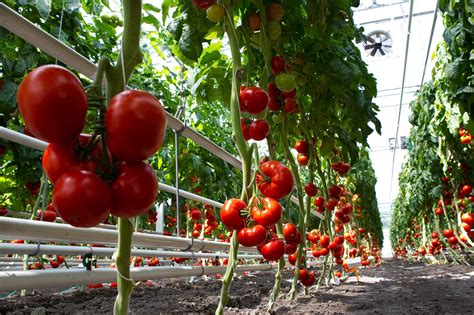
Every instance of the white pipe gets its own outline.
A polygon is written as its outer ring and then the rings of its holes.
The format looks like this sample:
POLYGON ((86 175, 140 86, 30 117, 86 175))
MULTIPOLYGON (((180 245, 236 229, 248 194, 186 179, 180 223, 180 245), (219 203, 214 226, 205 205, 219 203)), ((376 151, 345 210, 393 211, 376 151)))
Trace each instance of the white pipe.
MULTIPOLYGON (((117 244, 117 231, 98 228, 77 228, 69 225, 39 221, 18 219, 5 217, 0 217, 0 239, 23 239, 37 241, 73 242, 78 243, 117 244)), ((229 249, 229 243, 202 240, 198 239, 189 239, 177 237, 134 232, 132 241, 134 246, 168 248, 185 250, 206 251, 224 251, 229 249)), ((257 252, 256 248, 241 247, 244 252, 257 252)))
MULTIPOLYGON (((222 208, 223 204, 219 202, 188 192, 187 191, 179 190, 179 195, 182 197, 200 202, 202 203, 211 205, 215 207, 222 208)), ((159 189, 162 191, 168 192, 169 193, 176 194, 176 188, 167 184, 159 183, 159 189)))
MULTIPOLYGON (((34 255, 63 255, 67 256, 82 255, 90 253, 96 256, 111 256, 115 253, 116 248, 80 246, 48 245, 40 245, 39 248, 37 244, 22 244, 0 243, 0 254, 11 254, 34 255)), ((209 253, 193 252, 173 251, 151 250, 146 250, 132 249, 132 256, 155 257, 176 257, 193 259, 194 258, 206 258, 213 259, 217 257, 222 258, 228 258, 230 255, 223 253, 209 253)), ((248 255, 242 254, 237 256, 240 259, 261 259, 264 257, 260 255, 248 255)), ((4 258, 0 257, 0 261, 4 260, 4 258)))
MULTIPOLYGON (((63 287, 82 284, 115 282, 117 275, 116 270, 112 269, 99 269, 89 271, 72 269, 66 270, 62 269, 58 270, 40 270, 0 272, 0 291, 25 289, 46 288, 63 287)), ((191 266, 175 266, 171 267, 151 267, 131 268, 131 278, 136 281, 155 279, 175 278, 207 275, 211 275, 225 272, 227 266, 213 266, 209 267, 191 266)), ((237 265, 234 272, 240 273, 250 271, 263 271, 272 270, 275 265, 269 264, 261 264, 257 265, 237 265)))

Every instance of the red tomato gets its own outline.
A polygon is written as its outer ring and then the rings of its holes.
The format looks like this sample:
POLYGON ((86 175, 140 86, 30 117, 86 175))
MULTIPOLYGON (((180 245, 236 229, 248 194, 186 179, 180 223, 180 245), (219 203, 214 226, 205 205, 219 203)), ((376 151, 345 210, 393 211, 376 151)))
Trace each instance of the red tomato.
POLYGON ((286 166, 281 163, 277 161, 272 160, 264 163, 260 165, 261 172, 266 176, 264 177, 259 173, 257 173, 256 178, 257 184, 259 189, 264 196, 269 197, 276 199, 282 198, 290 194, 293 189, 294 180, 291 172, 286 166))
POLYGON ((268 106, 270 110, 276 112, 276 111, 280 111, 281 107, 281 105, 278 100, 272 97, 269 102, 268 106))
POLYGON ((60 145, 61 144, 49 143, 44 153, 42 159, 42 165, 44 170, 46 174, 53 184, 66 172, 68 171, 81 170, 81 163, 77 158, 72 147, 60 145))
POLYGON ((56 258, 56 261, 61 264, 64 263, 65 259, 64 256, 60 255, 59 254, 56 258))
POLYGON ((306 166, 309 162, 309 156, 305 154, 298 153, 297 157, 297 161, 300 166, 306 166))
POLYGON ((248 21, 249 27, 252 31, 256 32, 256 31, 260 30, 260 15, 258 12, 254 12, 249 16, 248 21))
POLYGON ((295 112, 297 108, 297 104, 294 98, 285 98, 284 101, 284 111, 287 113, 291 113, 295 112))
POLYGON ((273 239, 258 247, 258 249, 264 258, 270 261, 276 261, 278 260, 284 255, 285 251, 285 244, 283 240, 279 239, 273 239))
POLYGON ((101 178, 91 172, 85 171, 72 171, 64 174, 59 178, 55 185, 52 195, 53 205, 65 222, 77 227, 92 227, 104 221, 110 213, 112 203, 111 190, 101 178))
POLYGON ((296 252, 298 244, 295 242, 285 242, 285 253, 289 255, 290 255, 296 252))
POLYGON ((271 64, 272 72, 275 76, 276 75, 284 71, 285 71, 286 63, 283 57, 281 56, 273 56, 271 60, 271 64))
POLYGON ((260 141, 265 139, 268 135, 270 131, 270 127, 266 121, 262 119, 258 119, 253 122, 252 123, 249 128, 249 133, 251 138, 256 141, 260 141))
POLYGON ((146 213, 155 202, 158 192, 158 183, 156 175, 153 169, 147 164, 143 162, 130 163, 122 162, 119 168, 120 172, 119 175, 111 185, 112 196, 113 200, 111 214, 120 217, 133 217, 146 213))
POLYGON ((281 94, 284 99, 290 98, 293 99, 296 97, 296 89, 294 89, 289 92, 283 92, 282 90, 281 94))
POLYGON ((277 223, 281 218, 282 214, 282 210, 281 206, 278 201, 272 198, 266 197, 267 198, 254 199, 253 205, 251 209, 251 214, 252 218, 256 224, 260 224, 265 227, 269 227, 277 223))
POLYGON ((297 257, 297 253, 295 252, 293 253, 288 255, 288 261, 291 265, 295 265, 296 263, 297 257))
MULTIPOLYGON (((56 219, 57 215, 55 211, 50 210, 46 210, 43 215, 43 221, 50 222, 54 222, 56 219)), ((39 217, 41 217, 41 213, 40 212, 39 217)))
POLYGON ((286 242, 294 242, 296 239, 298 232, 296 225, 292 223, 285 223, 283 227, 283 235, 286 242))
POLYGON ((246 111, 252 114, 258 114, 265 110, 270 100, 268 95, 262 88, 251 86, 244 89, 240 91, 240 106, 246 111))
POLYGON ((237 235, 238 241, 240 244, 247 247, 258 246, 262 245, 265 241, 267 236, 266 228, 262 225, 258 224, 253 227, 249 228, 243 228, 239 230, 237 235))
POLYGON ((465 196, 467 196, 471 194, 472 190, 472 189, 471 185, 465 185, 461 187, 460 193, 463 194, 465 196))
POLYGON ((161 104, 154 96, 146 92, 137 90, 128 90, 115 95, 111 100, 106 115, 105 120, 107 135, 107 144, 112 156, 118 160, 127 161, 142 161, 153 155, 161 146, 164 140, 166 129, 166 113, 161 104))
POLYGON ((313 271, 311 273, 310 271, 308 278, 304 279, 306 280, 301 281, 301 282, 304 286, 309 287, 313 285, 314 285, 315 281, 315 275, 313 271))
POLYGON ((27 126, 29 131, 36 137, 48 142, 61 143, 73 143, 83 129, 85 123, 87 108, 87 98, 81 83, 77 77, 70 71, 60 66, 54 65, 44 65, 33 70, 25 77, 18 88, 17 99, 19 109, 27 126))
POLYGON ((51 267, 55 269, 59 267, 60 265, 60 263, 58 261, 54 260, 50 260, 50 263, 51 267))
POLYGON ((458 242, 458 238, 457 240, 456 236, 452 236, 448 238, 448 243, 452 245, 457 244, 458 242))
POLYGON ((244 227, 244 220, 239 213, 247 207, 244 201, 239 199, 233 198, 226 201, 223 206, 220 212, 221 222, 230 230, 235 229, 233 230, 238 230, 244 227))
POLYGON ((251 139, 252 139, 252 137, 250 133, 249 124, 249 120, 242 118, 241 119, 241 126, 244 139, 247 141, 251 139))
POLYGON ((212 5, 218 2, 216 1, 218 0, 192 0, 192 1, 196 7, 202 10, 206 10, 208 8, 212 5))
POLYGON ((447 238, 449 238, 453 236, 454 234, 453 230, 451 229, 446 229, 444 230, 443 231, 443 235, 447 238))
POLYGON ((103 288, 103 284, 102 283, 99 283, 95 284, 88 284, 88 288, 90 289, 94 289, 103 288))
POLYGON ((330 237, 327 235, 322 235, 320 239, 320 243, 321 247, 325 248, 328 247, 328 246, 330 242, 330 237))
POLYGON ((473 225, 474 223, 474 214, 470 213, 466 213, 462 214, 461 218, 462 222, 467 223, 465 224, 473 225))
POLYGON ((318 192, 318 188, 312 182, 308 182, 304 187, 304 189, 306 193, 309 197, 315 197, 318 192))
POLYGON ((340 186, 334 185, 332 185, 329 189, 329 193, 330 197, 337 198, 339 198, 341 195, 343 191, 343 190, 340 186))
POLYGON ((316 197, 318 198, 315 198, 314 202, 315 206, 320 207, 324 207, 325 201, 324 197, 320 196, 316 197))
POLYGON ((309 145, 307 141, 303 140, 300 140, 296 142, 295 146, 295 150, 299 153, 304 154, 308 154, 309 152, 309 145))
POLYGON ((192 220, 200 220, 202 217, 202 213, 199 209, 195 208, 190 211, 190 216, 192 220))

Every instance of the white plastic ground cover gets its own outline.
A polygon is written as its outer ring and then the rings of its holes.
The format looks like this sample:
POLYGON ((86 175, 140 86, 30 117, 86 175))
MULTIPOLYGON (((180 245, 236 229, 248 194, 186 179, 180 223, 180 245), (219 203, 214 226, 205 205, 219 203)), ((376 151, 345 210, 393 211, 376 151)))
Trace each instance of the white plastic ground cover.
MULTIPOLYGON (((99 269, 88 270, 67 269, 18 271, 0 272, 0 291, 47 288, 68 287, 68 286, 95 283, 108 283, 116 281, 117 274, 115 269, 99 269)), ((196 266, 177 266, 169 267, 147 267, 131 268, 131 277, 134 281, 153 280, 208 275, 212 275, 225 272, 227 266, 212 266, 208 267, 196 266)), ((257 265, 238 265, 235 269, 236 273, 255 271, 266 271, 271 270, 277 265, 273 264, 259 264, 257 265)))

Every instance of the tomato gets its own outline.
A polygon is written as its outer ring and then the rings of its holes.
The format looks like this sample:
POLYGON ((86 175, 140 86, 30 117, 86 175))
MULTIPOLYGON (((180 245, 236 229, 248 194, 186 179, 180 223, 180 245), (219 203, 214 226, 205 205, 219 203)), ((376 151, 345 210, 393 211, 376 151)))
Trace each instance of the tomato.
POLYGON ((99 283, 95 284, 88 284, 88 288, 90 289, 94 289, 103 288, 103 284, 102 283, 99 283))
POLYGON ((295 242, 285 242, 285 253, 289 255, 290 255, 296 252, 298 244, 295 242))
POLYGON ((226 201, 223 206, 220 212, 220 217, 223 224, 230 230, 238 230, 244 227, 244 220, 239 213, 247 207, 244 201, 239 199, 233 198, 226 201))
POLYGON ((456 236, 452 236, 448 238, 448 243, 452 245, 454 245, 458 243, 458 238, 457 240, 456 236))
POLYGON ((248 228, 243 228, 239 230, 237 235, 238 241, 240 244, 247 247, 258 246, 262 245, 265 241, 267 237, 267 233, 265 228, 263 225, 257 224, 255 226, 248 228))
POLYGON ((364 228, 359 228, 358 231, 361 235, 362 234, 366 233, 366 229, 364 228))
POLYGON ((292 223, 285 223, 283 227, 283 235, 286 242, 294 242, 298 233, 298 231, 296 225, 292 223))
POLYGON ((216 3, 207 8, 206 12, 208 20, 214 23, 217 23, 223 20, 225 13, 225 9, 223 5, 216 3))
POLYGON ((281 72, 283 73, 278 74, 276 78, 275 79, 275 83, 279 90, 283 92, 290 92, 295 89, 297 85, 295 80, 293 76, 292 75, 285 72, 281 72))
POLYGON ((463 213, 461 217, 462 222, 467 224, 472 225, 474 224, 474 214, 470 213, 463 213))
POLYGON ((8 213, 8 209, 3 207, 0 207, 0 216, 6 216, 8 213))
POLYGON ((318 207, 318 208, 323 207, 324 207, 325 203, 325 201, 324 197, 320 196, 318 196, 314 201, 314 205, 318 207))
POLYGON ((285 251, 285 244, 283 240, 279 239, 273 239, 269 241, 258 247, 259 252, 261 253, 264 258, 270 261, 276 261, 278 260, 284 255, 285 251))
POLYGON ((281 95, 281 91, 279 90, 274 82, 270 82, 269 84, 268 82, 268 91, 270 98, 276 99, 280 97, 281 95))
POLYGON ((284 11, 282 5, 278 3, 271 3, 267 5, 266 6, 266 16, 269 21, 272 21, 279 22, 283 19, 284 11))
POLYGON ((199 209, 195 208, 190 211, 190 215, 191 219, 197 221, 197 220, 201 220, 202 217, 202 213, 199 209))
POLYGON ((288 261, 291 265, 295 265, 296 263, 297 257, 297 253, 295 252, 293 253, 288 255, 288 261))
POLYGON ((310 148, 308 142, 304 140, 298 140, 295 145, 295 147, 294 147, 297 152, 303 154, 308 154, 310 148))
POLYGON ((252 123, 249 128, 249 133, 251 138, 256 141, 260 141, 265 139, 268 135, 270 131, 270 127, 266 121, 262 119, 258 119, 253 122, 252 123))
POLYGON ((453 236, 454 234, 453 230, 451 229, 446 229, 444 230, 443 231, 443 235, 447 238, 449 238, 453 236))
POLYGON ((469 232, 471 229, 471 224, 464 222, 463 221, 461 225, 462 229, 466 232, 469 232))
POLYGON ((47 142, 60 143, 72 143, 78 137, 84 126, 88 107, 87 104, 87 98, 81 83, 77 77, 67 69, 60 66, 52 65, 44 65, 33 70, 22 81, 18 89, 17 98, 19 109, 29 130, 34 136, 47 142))
POLYGON ((252 138, 250 134, 249 123, 248 125, 249 120, 242 118, 241 119, 241 126, 244 139, 247 141, 251 139, 253 139, 252 138))
POLYGON ((342 188, 341 187, 336 185, 332 185, 329 189, 329 196, 335 198, 339 198, 343 192, 342 188))
POLYGON ((344 242, 344 237, 340 235, 339 235, 334 238, 334 242, 338 245, 342 245, 344 242))
POLYGON ((243 110, 252 114, 258 114, 265 110, 270 100, 268 95, 263 89, 254 86, 250 86, 243 89, 240 93, 240 105, 243 110))
POLYGON ((145 214, 155 202, 158 192, 158 183, 156 175, 153 169, 147 164, 143 162, 137 162, 133 163, 122 162, 119 167, 119 175, 111 185, 112 196, 113 200, 111 214, 118 217, 132 217, 145 214))
POLYGON ((60 255, 59 254, 56 258, 56 261, 61 264, 65 262, 65 260, 64 256, 60 255))
POLYGON ((442 208, 440 207, 439 207, 435 209, 435 214, 438 216, 443 214, 444 213, 442 208))
POLYGON ((0 156, 4 155, 6 153, 7 149, 5 146, 1 145, 0 146, 0 156))
POLYGON ((328 246, 330 242, 330 237, 327 235, 322 235, 320 239, 320 243, 321 247, 325 248, 328 247, 328 246))
POLYGON ((111 190, 102 179, 93 173, 86 171, 71 171, 62 175, 55 184, 52 196, 52 200, 54 207, 65 222, 77 227, 92 227, 102 222, 106 219, 110 212, 112 204, 111 190))
POLYGON ((58 261, 54 260, 50 260, 50 264, 52 268, 56 269, 56 268, 60 267, 60 263, 58 261))
POLYGON ((43 218, 43 221, 50 222, 54 222, 56 219, 57 215, 55 211, 49 210, 45 210, 43 216, 41 210, 39 210, 38 213, 38 218, 43 218))
POLYGON ((265 227, 269 227, 277 223, 281 218, 282 214, 282 210, 281 206, 278 201, 272 198, 266 197, 267 198, 254 199, 253 205, 251 209, 251 214, 252 218, 255 222, 255 223, 263 225, 265 227))
POLYGON ((264 196, 269 197, 276 199, 282 198, 291 193, 293 189, 294 180, 291 172, 286 166, 281 163, 277 161, 272 160, 264 163, 259 167, 261 171, 265 177, 264 177, 258 172, 256 176, 257 185, 259 189, 264 196))
POLYGON ((307 279, 301 281, 301 282, 304 286, 309 287, 313 285, 314 285, 315 281, 315 275, 313 271, 311 273, 310 271, 308 278, 305 278, 307 279))
POLYGON ((287 113, 292 113, 296 111, 297 109, 297 102, 292 98, 285 98, 284 101, 284 112, 287 113))
POLYGON ((107 134, 107 145, 113 157, 122 161, 142 161, 153 155, 162 146, 166 131, 166 113, 161 104, 156 98, 147 92, 136 90, 128 90, 115 95, 111 100, 106 113, 105 122, 107 134))
POLYGON ((298 153, 297 157, 297 161, 300 166, 306 166, 309 162, 309 156, 306 154, 304 154, 298 153))
POLYGON ((43 168, 51 182, 54 184, 65 172, 75 170, 80 170, 81 168, 80 162, 77 158, 72 147, 60 145, 61 144, 49 143, 44 153, 42 159, 42 164, 43 168))
POLYGON ((248 24, 251 31, 255 32, 259 30, 260 30, 260 21, 261 23, 260 14, 257 12, 253 12, 255 13, 250 14, 248 20, 248 24))
POLYGON ((293 91, 287 92, 282 92, 281 94, 284 99, 289 98, 290 98, 294 99, 296 96, 296 89, 291 90, 293 91))
POLYGON ((309 197, 315 197, 318 192, 318 188, 312 182, 308 182, 304 187, 304 189, 306 193, 309 197))
POLYGON ((267 34, 269 39, 272 40, 276 40, 280 37, 281 33, 281 27, 279 23, 274 21, 271 21, 267 23, 267 34))
POLYGON ((211 6, 215 4, 218 1, 216 0, 192 0, 192 1, 196 7, 202 10, 206 10, 207 9, 211 6))
POLYGON ((273 56, 271 60, 271 66, 273 74, 276 75, 284 71, 285 71, 286 65, 286 63, 283 57, 281 56, 273 56))
POLYGON ((461 187, 460 193, 463 194, 465 196, 467 196, 471 194, 472 193, 472 189, 471 185, 465 185, 461 187))
MULTIPOLYGON (((281 106, 280 102, 276 99, 272 97, 271 96, 268 106, 270 110, 275 112, 280 111, 281 107, 281 106)), ((274 121, 275 123, 277 122, 275 121, 274 121)))

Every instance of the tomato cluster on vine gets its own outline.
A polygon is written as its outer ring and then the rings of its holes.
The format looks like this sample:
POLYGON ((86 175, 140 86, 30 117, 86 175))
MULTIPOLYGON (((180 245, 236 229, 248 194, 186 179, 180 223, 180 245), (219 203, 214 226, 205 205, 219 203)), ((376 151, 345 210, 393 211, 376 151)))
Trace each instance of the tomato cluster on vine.
POLYGON ((143 161, 155 153, 163 143, 166 126, 166 115, 161 103, 153 96, 147 92, 135 90, 127 90, 112 97, 107 108, 98 105, 101 118, 96 127, 97 133, 90 135, 81 133, 86 124, 86 114, 89 108, 88 97, 79 79, 70 71, 60 66, 44 65, 30 72, 20 84, 17 98, 18 104, 28 130, 36 137, 49 143, 43 155, 42 163, 44 171, 54 186, 52 197, 52 205, 66 223, 79 227, 92 227, 104 221, 110 214, 120 217, 131 217, 146 213, 155 201, 158 191, 158 183, 154 170, 143 161))

